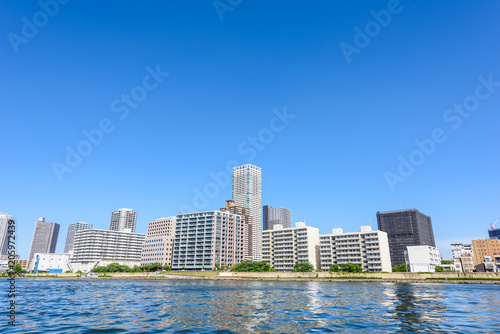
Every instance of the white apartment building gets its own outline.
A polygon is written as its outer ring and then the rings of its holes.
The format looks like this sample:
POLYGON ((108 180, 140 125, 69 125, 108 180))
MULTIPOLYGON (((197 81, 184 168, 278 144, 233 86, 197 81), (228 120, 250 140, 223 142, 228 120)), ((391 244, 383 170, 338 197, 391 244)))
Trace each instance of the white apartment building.
POLYGON ((233 168, 232 198, 237 206, 239 206, 250 209, 250 214, 252 217, 253 222, 252 227, 252 243, 253 259, 257 261, 261 261, 262 249, 261 241, 262 239, 262 201, 261 168, 250 164, 244 165, 233 168))
POLYGON ((297 222, 295 228, 283 228, 281 224, 274 225, 273 230, 266 230, 262 232, 262 260, 267 262, 277 271, 291 271, 296 263, 304 262, 308 262, 313 265, 314 269, 319 268, 319 229, 309 226, 302 222, 297 222))
POLYGON ((456 259, 460 259, 461 258, 463 253, 473 253, 472 246, 472 244, 468 244, 456 243, 455 244, 451 244, 452 256, 452 258, 456 259))
POLYGON ((376 272, 391 272, 392 270, 387 233, 379 230, 373 231, 370 226, 361 226, 361 232, 345 232, 340 228, 336 228, 332 229, 332 234, 320 235, 320 261, 322 270, 329 270, 331 265, 335 264, 340 265, 348 263, 356 264, 362 267, 363 271, 376 272))
POLYGON ((69 262, 70 258, 69 254, 65 253, 60 254, 48 253, 34 253, 30 260, 29 271, 32 272, 37 273, 41 271, 44 272, 46 271, 50 273, 61 273, 72 270, 69 262))
POLYGON ((463 272, 462 264, 461 262, 461 258, 453 258, 453 267, 456 272, 463 272))
POLYGON ((171 265, 173 243, 175 232, 176 217, 168 217, 164 218, 160 218, 154 221, 148 223, 146 238, 141 250, 141 265, 147 265, 155 263, 159 263, 163 266, 167 265, 171 265))
POLYGON ((435 272, 435 267, 441 265, 440 253, 438 248, 427 245, 418 245, 414 246, 407 246, 407 250, 404 252, 406 265, 409 272, 435 272))
POLYGON ((145 240, 146 235, 137 233, 124 232, 96 229, 79 230, 75 233, 74 244, 74 251, 71 263, 75 271, 80 270, 86 272, 91 270, 96 266, 104 266, 114 262, 129 266, 140 265, 142 246, 145 240))

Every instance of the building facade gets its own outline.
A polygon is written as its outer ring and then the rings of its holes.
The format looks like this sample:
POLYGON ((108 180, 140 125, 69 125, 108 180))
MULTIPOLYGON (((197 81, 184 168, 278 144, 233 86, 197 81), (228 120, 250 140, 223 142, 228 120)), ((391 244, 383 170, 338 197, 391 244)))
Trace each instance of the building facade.
POLYGON ((279 207, 275 208, 269 205, 265 205, 263 208, 263 230, 272 230, 274 225, 278 224, 283 226, 283 228, 292 228, 292 223, 291 210, 279 207))
POLYGON ((73 255, 71 265, 75 271, 80 270, 85 271, 89 271, 96 266, 104 266, 113 262, 129 266, 140 265, 142 246, 147 235, 137 233, 123 232, 95 229, 79 230, 75 233, 73 255))
POLYGON ((475 268, 474 259, 472 252, 471 253, 467 252, 463 252, 460 257, 460 262, 462 270, 462 272, 468 273, 473 272, 474 272, 475 268))
POLYGON ((57 242, 60 226, 59 224, 51 222, 46 222, 44 217, 40 217, 36 223, 31 245, 28 261, 29 259, 30 261, 34 253, 55 253, 57 242))
POLYGON ((225 207, 220 209, 221 212, 229 212, 241 216, 244 227, 244 260, 253 260, 253 244, 252 240, 253 228, 253 219, 250 213, 250 209, 245 207, 237 206, 233 200, 227 200, 225 207))
POLYGON ((162 266, 171 265, 173 243, 175 232, 176 217, 168 217, 164 218, 160 218, 154 221, 148 223, 146 238, 142 247, 141 258, 141 265, 147 265, 155 263, 161 264, 162 266))
POLYGON ((375 272, 390 272, 392 271, 387 233, 379 230, 373 231, 370 226, 361 226, 360 232, 352 232, 344 233, 341 228, 336 228, 332 229, 332 234, 320 235, 320 258, 322 270, 330 270, 330 266, 335 264, 340 265, 348 263, 353 263, 359 265, 364 271, 375 272))
POLYGON ((249 208, 253 221, 252 228, 252 258, 257 261, 261 259, 262 251, 262 195, 261 172, 261 168, 250 164, 244 165, 233 168, 232 198, 237 206, 249 208))
POLYGON ((455 244, 451 244, 452 256, 455 260, 455 258, 460 259, 463 253, 471 253, 472 255, 472 244, 467 244, 457 243, 453 243, 455 244))
POLYGON ((490 239, 472 240, 473 255, 474 259, 474 264, 477 265, 484 263, 485 256, 489 256, 491 258, 495 258, 495 254, 496 255, 500 254, 500 240, 495 238, 490 239))
POLYGON ((125 232, 130 232, 134 233, 136 226, 137 212, 134 212, 132 209, 124 208, 116 211, 112 212, 111 216, 110 225, 110 230, 114 231, 125 232))
POLYGON ((30 261, 28 260, 23 260, 17 259, 19 260, 15 260, 15 264, 20 264, 21 266, 24 270, 28 270, 29 269, 30 261))
POLYGON ((497 272, 498 270, 495 261, 492 257, 488 256, 485 256, 483 262, 475 266, 475 271, 478 272, 497 272))
POLYGON ((240 262, 244 259, 244 239, 245 227, 241 216, 227 212, 214 211, 192 213, 176 215, 176 223, 173 252, 172 261, 172 269, 199 270, 210 270, 222 265, 231 266, 240 262))
POLYGON ((493 238, 500 239, 500 228, 495 228, 497 229, 490 229, 488 230, 489 238, 493 238))
POLYGON ((418 246, 407 246, 407 249, 404 254, 405 256, 405 263, 409 272, 435 272, 435 267, 441 265, 441 262, 439 250, 435 247, 427 245, 422 245, 418 246))
POLYGON ((427 245, 435 248, 435 243, 431 218, 415 209, 406 210, 385 212, 377 212, 378 229, 387 233, 388 237, 391 256, 391 265, 393 266, 406 263, 404 254, 407 246, 427 245))
POLYGON ((262 260, 267 262, 277 271, 291 271, 296 263, 304 262, 308 262, 313 265, 314 269, 320 268, 319 255, 319 229, 309 226, 302 222, 297 222, 295 228, 284 228, 280 225, 274 225, 274 230, 266 230, 262 232, 262 260))
POLYGON ((64 253, 69 253, 73 251, 73 246, 75 233, 80 230, 91 229, 92 229, 93 225, 85 222, 76 222, 69 225, 64 249, 64 253))
POLYGON ((69 254, 38 253, 34 253, 33 257, 31 262, 30 260, 29 271, 36 273, 40 272, 57 273, 62 273, 67 271, 71 271, 71 267, 69 263, 70 258, 69 254))
POLYGON ((9 221, 14 221, 13 217, 10 215, 6 213, 0 213, 0 254, 8 254, 8 235, 9 235, 8 231, 9 221))

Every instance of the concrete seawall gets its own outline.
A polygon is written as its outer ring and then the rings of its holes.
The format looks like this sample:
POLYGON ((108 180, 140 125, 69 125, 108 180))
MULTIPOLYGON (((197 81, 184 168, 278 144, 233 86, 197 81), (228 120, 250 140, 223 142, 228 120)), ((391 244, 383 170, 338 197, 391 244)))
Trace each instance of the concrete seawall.
POLYGON ((476 279, 495 278, 500 279, 500 273, 456 273, 450 272, 444 273, 344 273, 340 272, 336 273, 324 272, 311 272, 307 273, 291 272, 221 272, 218 277, 223 278, 332 278, 352 278, 359 277, 363 279, 367 278, 395 280, 424 280, 429 278, 432 279, 476 279))
MULTIPOLYGON (((147 273, 106 273, 107 277, 95 278, 96 279, 151 279, 155 280, 184 279, 205 279, 228 280, 240 279, 245 280, 325 280, 330 280, 374 282, 392 282, 451 283, 479 283, 500 284, 500 273, 393 273, 352 273, 310 272, 306 273, 294 272, 222 272, 214 277, 204 277, 173 275, 166 273, 156 276, 151 276, 147 273)), ((28 278, 63 278, 89 279, 85 277, 79 278, 77 273, 60 273, 56 274, 31 274, 28 278)))

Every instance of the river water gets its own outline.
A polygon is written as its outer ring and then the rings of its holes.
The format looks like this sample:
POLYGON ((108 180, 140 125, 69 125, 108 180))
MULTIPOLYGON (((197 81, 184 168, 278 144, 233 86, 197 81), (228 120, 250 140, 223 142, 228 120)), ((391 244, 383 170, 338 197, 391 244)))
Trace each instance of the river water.
POLYGON ((403 333, 416 332, 439 333, 500 333, 500 286, 484 284, 455 284, 417 283, 409 284, 373 282, 279 281, 195 280, 128 280, 16 279, 16 326, 7 325, 7 282, 2 278, 0 285, 3 292, 0 322, 0 332, 5 333, 211 333, 403 333))

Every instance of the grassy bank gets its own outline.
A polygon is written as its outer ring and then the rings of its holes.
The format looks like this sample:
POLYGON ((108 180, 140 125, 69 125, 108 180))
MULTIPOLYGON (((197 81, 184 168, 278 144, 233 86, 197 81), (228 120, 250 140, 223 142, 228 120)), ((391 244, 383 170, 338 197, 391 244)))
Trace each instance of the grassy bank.
POLYGON ((215 277, 221 271, 164 271, 166 272, 161 272, 160 275, 185 276, 204 277, 215 277))

